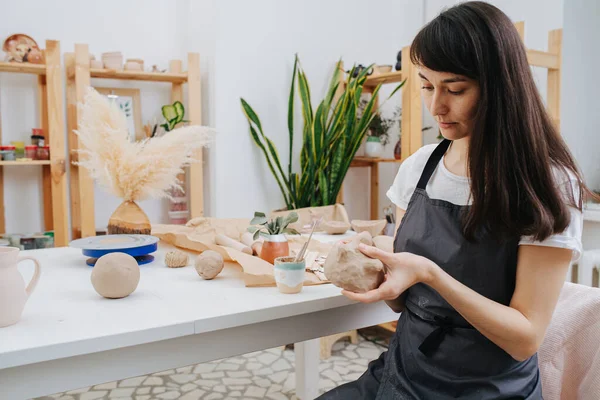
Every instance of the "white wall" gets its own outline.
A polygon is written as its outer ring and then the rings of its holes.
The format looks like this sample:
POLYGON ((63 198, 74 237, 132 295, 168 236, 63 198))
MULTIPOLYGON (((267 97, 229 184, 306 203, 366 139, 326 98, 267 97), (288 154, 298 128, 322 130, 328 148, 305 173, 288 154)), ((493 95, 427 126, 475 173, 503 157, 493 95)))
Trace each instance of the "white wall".
MULTIPOLYGON (((60 40, 61 52, 73 52, 75 43, 87 43, 91 53, 100 58, 102 52, 121 51, 125 58, 143 58, 147 67, 156 64, 161 68, 168 68, 169 60, 183 57, 182 37, 187 37, 187 32, 181 27, 188 7, 185 2, 178 1, 152 0, 85 2, 74 0, 63 0, 58 2, 32 1, 9 2, 3 5, 0 27, 0 38, 19 32, 28 33, 44 48, 46 39, 60 40)), ((41 169, 32 166, 4 168, 5 188, 6 224, 7 232, 31 232, 43 229, 43 211, 41 207, 41 169)), ((0 74, 0 112, 2 116, 2 140, 7 144, 12 140, 29 140, 31 128, 39 126, 37 105, 36 78, 31 75, 0 74)), ((170 85, 163 83, 123 82, 93 79, 92 85, 111 87, 140 87, 142 94, 142 118, 144 124, 155 117, 160 118, 160 106, 169 102, 170 85)), ((96 221, 98 229, 105 227, 109 217, 121 201, 96 187, 96 221)), ((167 222, 167 202, 159 200, 151 200, 140 203, 152 222, 167 222)))
POLYGON ((600 3, 596 0, 569 0, 564 9, 563 56, 562 91, 563 101, 562 100, 561 130, 567 142, 573 151, 576 159, 582 169, 588 186, 593 189, 600 190, 600 165, 598 154, 600 147, 600 135, 598 135, 598 118, 600 114, 600 103, 597 98, 600 91, 600 81, 598 75, 598 65, 600 65, 600 55, 597 50, 600 37, 600 3))
MULTIPOLYGON (((101 4, 63 0, 58 7, 39 1, 12 2, 4 7, 0 27, 0 38, 15 32, 26 32, 42 43, 46 38, 60 40, 62 52, 72 51, 74 43, 88 43, 92 53, 99 57, 102 52, 120 50, 127 57, 138 57, 167 69, 169 59, 184 58, 187 51, 195 51, 201 54, 203 123, 216 127, 219 133, 215 145, 205 153, 206 214, 218 217, 250 217, 255 210, 269 211, 284 206, 283 198, 262 154, 252 141, 240 105, 240 97, 244 97, 258 113, 266 132, 278 146, 283 164, 288 162, 287 104, 294 54, 298 53, 309 80, 315 105, 322 97, 336 61, 341 57, 347 68, 354 63, 394 64, 397 51, 410 43, 417 31, 444 8, 458 2, 451 0, 379 0, 366 7, 365 2, 356 0, 301 1, 256 0, 252 2, 228 0, 196 0, 106 1, 101 4)), ((0 108, 4 142, 28 138, 31 127, 36 126, 35 82, 30 76, 0 74, 0 108)), ((7 223, 8 231, 29 231, 42 229, 42 215, 39 205, 39 171, 33 167, 12 170, 5 168, 7 223), (25 194, 17 199, 16 193, 25 194)), ((526 46, 543 50, 547 48, 547 31, 562 27, 563 0, 493 0, 513 21, 526 20, 526 46)), ((346 204, 352 218, 369 218, 367 169, 351 168, 345 186, 346 204)), ((169 101, 169 85, 133 82, 126 85, 142 87, 143 118, 145 122, 159 113, 159 106, 169 101)), ((103 226, 120 201, 97 189, 96 216, 98 227, 103 226)), ((389 204, 385 194, 397 171, 398 165, 381 165, 379 211, 389 204)), ((153 223, 167 220, 165 201, 149 201, 142 204, 153 223)), ((592 128, 579 126, 565 131, 570 145, 578 151, 578 159, 582 158, 583 143, 568 132, 592 128)), ((297 169, 301 135, 301 118, 297 104, 295 150, 295 165, 297 169)), ((546 71, 533 68, 541 92, 545 97, 546 71)), ((563 124, 581 118, 569 113, 569 103, 563 100, 563 124)), ((399 92, 382 110, 387 116, 401 99, 399 92)), ((580 14, 570 7, 571 30, 575 31, 580 14)), ((391 158, 396 139, 393 135, 384 155, 391 158)), ((435 142, 436 128, 425 135, 425 143, 435 142)), ((563 96, 575 90, 564 77, 563 96)), ((436 125, 424 108, 424 125, 436 125)), ((571 32, 565 32, 565 53, 568 41, 575 42, 571 32)), ((123 83, 93 80, 93 84, 118 85, 123 83)), ((384 87, 383 95, 392 87, 384 87)), ((565 56, 565 71, 569 61, 565 56)))
MULTIPOLYGON (((335 63, 341 56, 347 68, 354 63, 394 64, 397 51, 409 43, 421 23, 422 7, 419 1, 382 0, 367 8, 386 11, 366 13, 364 1, 352 0, 285 2, 270 0, 249 2, 219 1, 217 9, 217 31, 215 77, 216 126, 220 135, 215 149, 216 165, 216 216, 250 217, 256 209, 267 211, 286 206, 261 152, 252 141, 245 118, 240 110, 240 96, 248 101, 260 117, 266 134, 271 137, 277 146, 284 165, 288 163, 287 102, 295 52, 299 54, 302 65, 308 76, 314 103, 318 103, 324 94, 335 63)), ((346 182, 346 197, 350 214, 368 216, 367 190, 368 176, 366 171, 352 169, 346 182)), ((300 149, 301 131, 296 130, 295 148, 300 149)), ((296 126, 301 128, 301 116, 297 113, 296 126)))

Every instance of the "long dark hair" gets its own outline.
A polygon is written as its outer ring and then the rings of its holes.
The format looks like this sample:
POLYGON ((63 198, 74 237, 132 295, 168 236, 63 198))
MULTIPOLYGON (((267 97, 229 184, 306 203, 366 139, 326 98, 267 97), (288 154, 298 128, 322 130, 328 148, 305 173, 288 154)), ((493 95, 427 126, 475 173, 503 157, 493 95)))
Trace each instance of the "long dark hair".
POLYGON ((552 234, 563 232, 570 222, 570 213, 567 204, 582 210, 583 191, 594 196, 586 186, 572 156, 546 111, 534 81, 527 59, 525 47, 513 23, 503 12, 488 3, 474 1, 460 4, 446 10, 425 26, 416 36, 411 46, 411 62, 435 71, 455 73, 478 81, 481 95, 468 151, 468 173, 470 177, 472 204, 465 216, 463 228, 465 237, 472 239, 480 228, 484 227, 499 237, 533 236, 535 240, 543 240, 552 234), (579 184, 574 190, 568 190, 566 203, 553 172, 553 167, 565 174, 573 173, 579 184))

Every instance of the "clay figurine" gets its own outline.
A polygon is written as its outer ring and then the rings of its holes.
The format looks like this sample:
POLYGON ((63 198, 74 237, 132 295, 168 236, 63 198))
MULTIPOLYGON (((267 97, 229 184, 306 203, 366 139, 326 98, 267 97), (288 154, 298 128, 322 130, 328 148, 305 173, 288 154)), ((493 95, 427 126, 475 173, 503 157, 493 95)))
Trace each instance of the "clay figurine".
POLYGON ((106 298, 122 298, 128 296, 137 288, 140 278, 140 268, 135 258, 127 254, 119 252, 107 254, 99 258, 95 264, 91 276, 91 282, 95 290, 102 296, 106 298))
POLYGON ((206 280, 210 280, 216 277, 222 270, 224 266, 224 260, 222 256, 215 251, 210 250, 206 250, 197 256, 195 263, 195 268, 199 276, 206 280))
POLYGON ((368 245, 372 245, 372 238, 368 232, 363 232, 353 237, 354 238, 347 244, 340 243, 336 244, 330 251, 324 264, 324 272, 326 276, 333 284, 346 290, 358 293, 363 293, 377 288, 383 282, 384 276, 384 265, 380 260, 370 258, 363 254, 358 248, 359 243, 362 242, 368 245))

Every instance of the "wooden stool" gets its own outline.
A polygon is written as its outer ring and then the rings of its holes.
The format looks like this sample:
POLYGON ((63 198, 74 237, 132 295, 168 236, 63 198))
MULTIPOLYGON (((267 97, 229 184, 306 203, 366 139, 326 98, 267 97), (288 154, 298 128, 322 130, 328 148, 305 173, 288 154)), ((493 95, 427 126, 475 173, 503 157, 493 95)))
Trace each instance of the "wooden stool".
POLYGON ((322 360, 331 357, 332 348, 335 343, 340 339, 347 337, 349 337, 351 344, 358 344, 358 337, 357 330, 353 330, 351 331, 345 332, 337 334, 324 337, 320 338, 320 357, 322 360))

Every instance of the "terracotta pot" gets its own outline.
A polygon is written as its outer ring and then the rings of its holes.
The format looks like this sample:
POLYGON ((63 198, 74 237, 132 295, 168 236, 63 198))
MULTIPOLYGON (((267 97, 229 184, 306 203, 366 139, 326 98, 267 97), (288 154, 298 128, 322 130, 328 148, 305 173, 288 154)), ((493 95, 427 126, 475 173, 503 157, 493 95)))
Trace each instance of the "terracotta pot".
POLYGON ((394 151, 394 158, 398 160, 402 159, 401 158, 401 139, 399 139, 395 146, 394 151))
POLYGON ((124 201, 115 211, 110 217, 108 225, 108 234, 138 234, 151 235, 151 224, 145 212, 133 201, 124 201))
POLYGON ((268 235, 264 236, 264 242, 263 242, 260 254, 260 258, 272 264, 274 264, 275 259, 278 257, 282 257, 289 256, 289 245, 286 237, 282 234, 278 235, 268 235))

